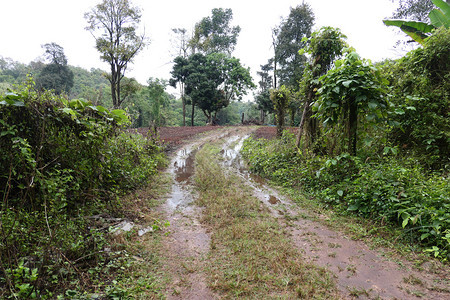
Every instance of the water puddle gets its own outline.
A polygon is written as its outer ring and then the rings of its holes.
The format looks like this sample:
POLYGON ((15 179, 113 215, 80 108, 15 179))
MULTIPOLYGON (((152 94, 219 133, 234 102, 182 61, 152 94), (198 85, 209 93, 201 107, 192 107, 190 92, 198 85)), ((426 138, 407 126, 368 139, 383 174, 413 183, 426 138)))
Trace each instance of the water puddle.
POLYGON ((190 204, 193 200, 192 196, 189 190, 188 186, 191 182, 192 175, 194 174, 194 164, 195 156, 198 150, 191 147, 186 147, 179 150, 176 154, 172 161, 169 171, 173 176, 175 180, 174 184, 172 186, 172 191, 170 196, 167 201, 167 203, 172 209, 176 209, 180 206, 186 206, 190 204))
POLYGON ((177 154, 174 160, 173 167, 173 172, 175 176, 175 181, 179 183, 190 184, 190 179, 194 173, 194 162, 197 149, 192 151, 189 149, 181 149, 177 154))

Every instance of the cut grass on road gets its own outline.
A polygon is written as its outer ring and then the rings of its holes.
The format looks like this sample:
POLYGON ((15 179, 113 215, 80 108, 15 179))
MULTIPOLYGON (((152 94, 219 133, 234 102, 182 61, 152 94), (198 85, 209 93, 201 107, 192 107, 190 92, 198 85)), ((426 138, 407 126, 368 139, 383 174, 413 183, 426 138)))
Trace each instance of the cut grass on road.
POLYGON ((270 215, 267 208, 254 197, 249 189, 238 176, 221 168, 221 164, 217 159, 220 149, 206 144, 196 155, 196 166, 195 183, 198 194, 197 204, 204 207, 202 222, 206 223, 211 231, 211 245, 208 270, 210 287, 226 298, 245 298, 260 299, 275 298, 279 299, 306 298, 330 299, 339 298, 331 276, 323 269, 305 262, 298 250, 294 248, 285 229, 278 220, 270 215))

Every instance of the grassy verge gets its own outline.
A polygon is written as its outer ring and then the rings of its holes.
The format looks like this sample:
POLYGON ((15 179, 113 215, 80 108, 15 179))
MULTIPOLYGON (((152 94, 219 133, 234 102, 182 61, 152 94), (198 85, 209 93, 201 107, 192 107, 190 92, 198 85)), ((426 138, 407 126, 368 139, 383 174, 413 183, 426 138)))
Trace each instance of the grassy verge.
POLYGON ((170 186, 170 177, 166 174, 159 174, 153 178, 152 183, 146 187, 134 193, 128 195, 122 199, 123 213, 140 225, 144 227, 152 226, 153 232, 144 235, 140 237, 137 230, 133 230, 128 233, 122 234, 116 237, 116 245, 121 246, 126 250, 127 264, 120 274, 115 280, 115 287, 123 293, 115 295, 120 297, 116 299, 164 299, 164 291, 170 280, 170 276, 163 271, 164 262, 161 242, 166 226, 163 214, 156 209, 161 203, 162 196, 167 193, 170 186))
POLYGON ((304 262, 301 255, 291 244, 288 234, 275 218, 271 217, 266 209, 257 199, 252 196, 250 191, 236 175, 226 173, 220 167, 220 163, 216 160, 219 150, 210 146, 205 146, 196 154, 196 188, 199 193, 198 204, 205 207, 203 220, 211 229, 211 247, 209 263, 209 286, 219 292, 226 298, 250 298, 254 299, 275 298, 337 298, 337 293, 330 275, 325 270, 304 262))

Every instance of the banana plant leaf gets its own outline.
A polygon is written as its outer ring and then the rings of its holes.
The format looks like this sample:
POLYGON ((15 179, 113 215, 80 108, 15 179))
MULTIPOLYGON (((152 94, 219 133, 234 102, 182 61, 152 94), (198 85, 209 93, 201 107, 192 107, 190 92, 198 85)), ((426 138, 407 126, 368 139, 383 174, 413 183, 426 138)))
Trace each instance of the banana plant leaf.
POLYGON ((423 40, 429 36, 425 33, 429 33, 436 28, 432 25, 426 23, 414 21, 398 20, 383 20, 384 24, 388 26, 394 26, 398 27, 415 41, 423 45, 423 40))

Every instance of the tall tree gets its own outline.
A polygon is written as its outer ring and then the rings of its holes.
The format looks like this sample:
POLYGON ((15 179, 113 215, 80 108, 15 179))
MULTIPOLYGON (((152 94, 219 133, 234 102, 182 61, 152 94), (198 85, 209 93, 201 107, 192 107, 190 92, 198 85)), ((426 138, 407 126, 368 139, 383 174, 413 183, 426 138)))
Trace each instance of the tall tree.
POLYGON ((212 11, 212 16, 203 18, 200 22, 195 25, 194 35, 190 41, 190 44, 194 53, 197 50, 203 53, 208 54, 216 52, 226 53, 230 55, 234 51, 241 28, 238 26, 231 27, 231 22, 233 17, 233 13, 231 9, 215 8, 212 11))
POLYGON ((85 14, 85 18, 89 24, 86 28, 94 37, 96 41, 96 48, 101 54, 101 59, 110 64, 111 74, 107 77, 111 85, 112 102, 115 108, 119 108, 125 99, 121 95, 121 81, 125 74, 128 64, 131 63, 140 50, 146 45, 145 34, 138 35, 137 30, 141 20, 141 10, 137 7, 132 6, 128 0, 103 0, 103 2, 94 7, 91 11, 85 14))
POLYGON ((36 80, 36 83, 39 88, 49 90, 54 90, 55 94, 68 93, 73 86, 74 82, 73 80, 74 78, 73 72, 69 68, 67 64, 67 59, 64 53, 64 49, 59 45, 55 43, 48 43, 42 46, 45 50, 44 56, 48 63, 48 64, 43 67, 36 80))
POLYGON ((190 50, 188 35, 186 28, 175 28, 171 30, 176 36, 174 43, 177 50, 177 56, 174 60, 175 64, 171 73, 173 77, 168 83, 175 88, 177 83, 179 86, 182 103, 183 115, 183 126, 186 126, 186 110, 185 87, 185 82, 184 67, 186 63, 186 58, 189 56, 190 50))
MULTIPOLYGON (((304 38, 310 36, 314 22, 314 15, 309 5, 304 3, 294 8, 291 8, 289 16, 283 20, 279 26, 273 30, 274 64, 274 77, 277 77, 278 85, 285 85, 294 91, 298 90, 298 84, 302 76, 306 60, 305 56, 298 53, 299 50, 305 46, 304 38)), ((273 88, 277 88, 276 83, 273 88)))
POLYGON ((200 53, 196 53, 185 59, 181 57, 176 58, 176 63, 172 72, 171 84, 184 80, 186 95, 191 101, 192 107, 191 122, 191 126, 193 126, 194 111, 196 106, 202 110, 209 122, 214 122, 218 111, 228 105, 232 99, 240 99, 246 93, 246 89, 254 87, 249 70, 241 66, 240 60, 222 53, 213 53, 206 56, 200 53))
POLYGON ((264 124, 265 118, 265 114, 274 112, 273 104, 270 98, 270 94, 269 90, 273 87, 272 84, 272 77, 270 73, 273 69, 271 60, 266 64, 260 66, 261 70, 257 72, 261 79, 258 83, 259 85, 259 91, 255 94, 255 99, 257 106, 260 111, 260 118, 262 123, 264 124))

